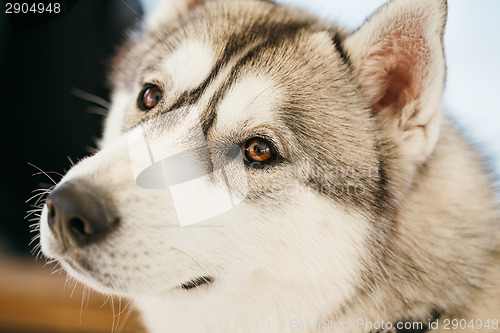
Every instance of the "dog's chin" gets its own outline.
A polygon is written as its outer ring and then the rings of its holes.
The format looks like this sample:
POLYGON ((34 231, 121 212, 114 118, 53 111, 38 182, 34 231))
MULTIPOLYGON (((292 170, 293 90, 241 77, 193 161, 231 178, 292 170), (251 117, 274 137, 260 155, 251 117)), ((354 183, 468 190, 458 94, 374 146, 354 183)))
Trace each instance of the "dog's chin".
POLYGON ((123 296, 128 296, 122 291, 118 290, 110 283, 98 275, 94 273, 89 263, 73 252, 72 255, 66 252, 57 259, 58 263, 62 266, 68 275, 68 276, 81 283, 85 286, 102 293, 110 295, 123 296))
POLYGON ((180 293, 194 293, 198 290, 203 290, 207 291, 214 282, 214 277, 206 275, 195 277, 184 282, 172 284, 172 287, 161 290, 138 290, 134 288, 132 283, 127 285, 132 288, 126 289, 117 287, 112 280, 107 279, 94 271, 91 264, 83 259, 86 257, 79 255, 77 251, 70 254, 68 252, 57 259, 61 265, 71 277, 89 287, 105 294, 128 297, 140 294, 146 294, 157 295, 161 294, 166 295, 168 294, 173 295, 180 293))
POLYGON ((214 281, 214 277, 207 275, 202 275, 174 283, 164 289, 158 290, 142 290, 142 288, 134 288, 134 283, 126 283, 126 288, 120 288, 114 281, 99 273, 94 267, 95 263, 90 262, 84 249, 76 248, 63 249, 56 241, 44 234, 42 238, 42 253, 49 259, 57 261, 72 278, 93 289, 106 294, 126 297, 141 294, 173 294, 191 292, 198 290, 207 290, 214 281))

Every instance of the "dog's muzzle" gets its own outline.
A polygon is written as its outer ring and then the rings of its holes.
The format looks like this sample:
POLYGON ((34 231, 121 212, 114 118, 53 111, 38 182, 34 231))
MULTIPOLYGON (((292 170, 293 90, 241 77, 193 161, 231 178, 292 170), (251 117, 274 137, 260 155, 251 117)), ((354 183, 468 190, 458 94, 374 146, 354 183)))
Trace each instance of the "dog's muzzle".
POLYGON ((118 226, 119 219, 109 204, 101 190, 85 182, 74 181, 76 182, 66 182, 57 187, 48 195, 47 200, 48 217, 47 220, 49 226, 56 239, 60 242, 64 249, 75 248, 81 247, 95 242, 104 238, 118 226))

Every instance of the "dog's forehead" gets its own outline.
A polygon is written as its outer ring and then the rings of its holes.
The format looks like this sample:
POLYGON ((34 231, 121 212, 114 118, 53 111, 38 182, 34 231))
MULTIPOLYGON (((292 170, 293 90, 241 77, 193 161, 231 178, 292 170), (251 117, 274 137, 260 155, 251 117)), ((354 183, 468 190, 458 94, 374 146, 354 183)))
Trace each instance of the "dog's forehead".
POLYGON ((139 39, 131 40, 123 46, 114 63, 111 80, 115 86, 121 87, 137 80, 146 70, 159 64, 162 60, 175 55, 168 64, 171 68, 175 66, 174 73, 181 77, 185 74, 180 72, 189 59, 191 63, 190 68, 194 68, 193 64, 200 63, 198 77, 207 72, 206 67, 212 61, 213 66, 216 61, 226 62, 240 50, 249 44, 270 41, 275 44, 291 42, 296 34, 305 34, 313 31, 328 30, 333 37, 337 30, 331 24, 321 25, 317 18, 296 9, 266 1, 218 1, 206 3, 174 23, 168 22, 155 26, 145 26, 145 31, 139 39))
POLYGON ((168 81, 171 83, 169 88, 179 92, 188 91, 196 88, 209 76, 215 65, 217 57, 216 53, 216 49, 213 43, 196 38, 192 38, 179 43, 172 53, 165 54, 159 63, 159 67, 163 72, 168 74, 168 81))
MULTIPOLYGON (((296 118, 297 113, 307 112, 312 108, 317 109, 325 100, 325 96, 335 96, 336 92, 331 89, 332 79, 343 78, 346 67, 336 47, 336 37, 344 33, 330 24, 324 25, 316 18, 295 9, 273 3, 248 1, 209 2, 175 23, 152 28, 133 46, 126 50, 120 67, 115 73, 115 88, 137 95, 145 84, 159 84, 165 89, 164 106, 159 112, 168 112, 177 108, 192 105, 203 110, 201 121, 206 134, 238 133, 250 124, 255 128, 270 124, 279 130, 288 128, 285 118, 295 119, 293 124, 307 122, 309 117, 296 118), (209 132, 208 125, 215 131, 209 132), (288 115, 287 110, 294 114, 288 115)), ((131 128, 140 121, 139 114, 129 112, 124 128, 131 128)), ((300 128, 309 128, 310 124, 304 125, 300 128)))

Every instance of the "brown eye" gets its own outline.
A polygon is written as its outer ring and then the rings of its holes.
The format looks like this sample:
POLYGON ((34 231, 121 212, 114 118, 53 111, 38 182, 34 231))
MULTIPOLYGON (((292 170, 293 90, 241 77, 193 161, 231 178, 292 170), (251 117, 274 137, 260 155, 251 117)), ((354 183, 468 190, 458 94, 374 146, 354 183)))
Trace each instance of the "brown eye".
POLYGON ((246 160, 251 163, 256 163, 263 164, 271 162, 275 158, 275 153, 271 146, 271 144, 266 140, 262 138, 254 138, 247 141, 243 149, 243 154, 246 160))
POLYGON ((163 92, 162 92, 161 88, 156 85, 147 85, 141 92, 138 97, 137 105, 140 110, 144 111, 148 111, 152 109, 158 105, 163 96, 163 92))

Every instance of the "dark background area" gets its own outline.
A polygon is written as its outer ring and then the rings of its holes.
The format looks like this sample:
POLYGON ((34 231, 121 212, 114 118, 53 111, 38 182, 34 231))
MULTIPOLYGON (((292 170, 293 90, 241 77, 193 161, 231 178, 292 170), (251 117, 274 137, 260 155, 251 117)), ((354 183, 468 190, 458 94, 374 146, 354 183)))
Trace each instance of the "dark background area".
MULTIPOLYGON (((125 37, 125 32, 136 25, 141 12, 138 1, 126 0, 126 4, 120 0, 70 0, 62 2, 64 13, 50 17, 25 16, 14 20, 6 14, 4 1, 0 15, 0 73, 1 77, 0 102, 1 121, 0 142, 0 200, 2 214, 0 218, 0 251, 28 255, 32 247, 28 245, 33 235, 29 231, 29 222, 24 218, 34 201, 25 202, 36 188, 51 186, 51 181, 44 175, 31 176, 38 172, 29 162, 46 171, 64 173, 71 165, 69 158, 75 161, 90 154, 101 131, 102 115, 97 114, 105 111, 102 107, 79 96, 81 91, 109 100, 106 77, 110 68, 110 60, 120 43, 125 37)), ((57 182, 61 177, 55 174, 50 174, 57 182)))

